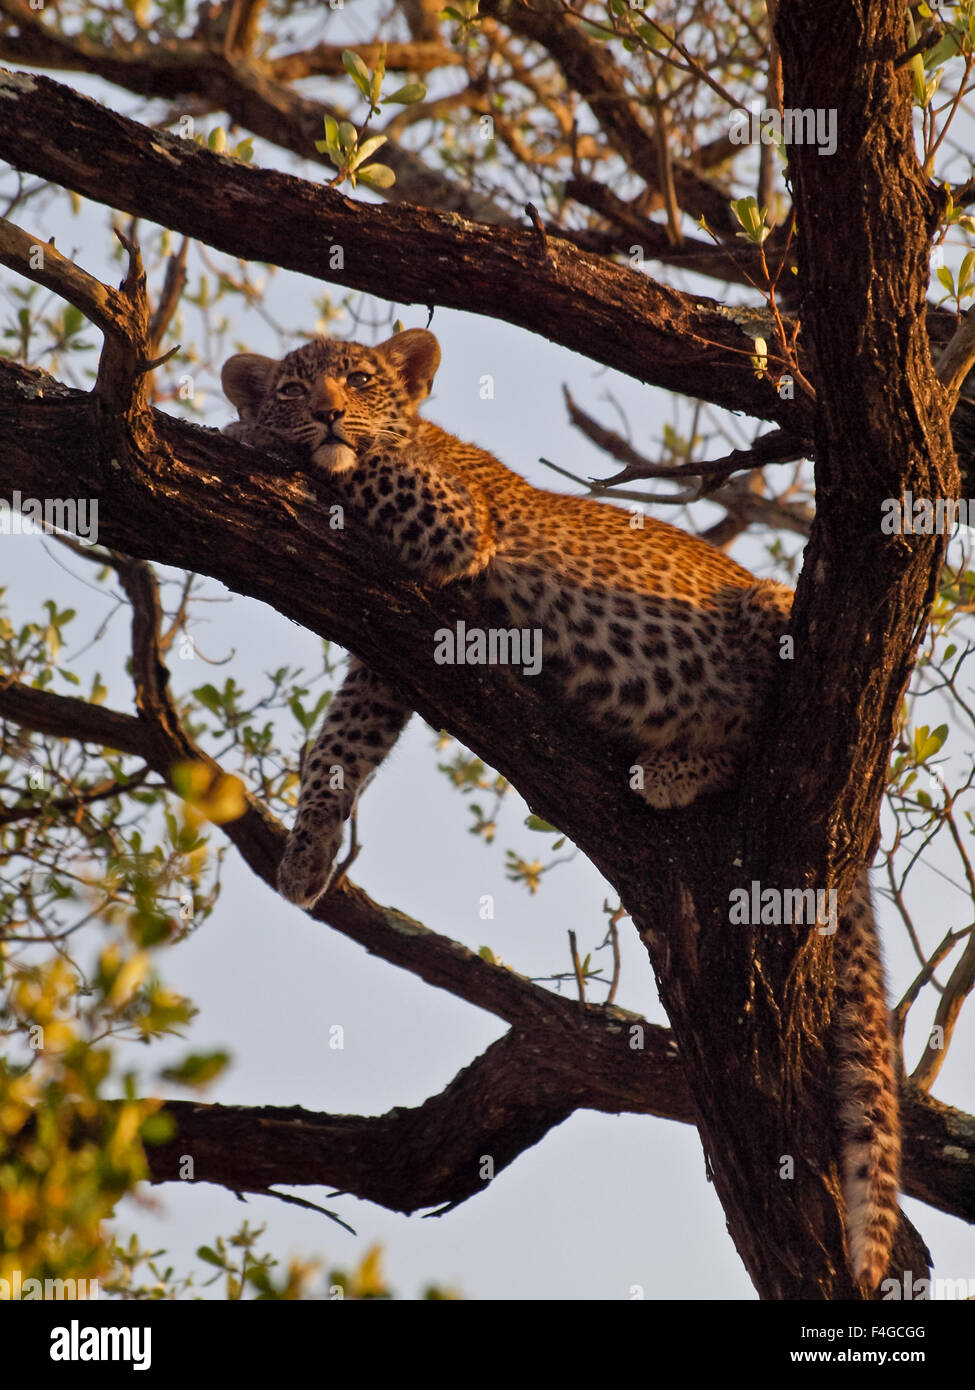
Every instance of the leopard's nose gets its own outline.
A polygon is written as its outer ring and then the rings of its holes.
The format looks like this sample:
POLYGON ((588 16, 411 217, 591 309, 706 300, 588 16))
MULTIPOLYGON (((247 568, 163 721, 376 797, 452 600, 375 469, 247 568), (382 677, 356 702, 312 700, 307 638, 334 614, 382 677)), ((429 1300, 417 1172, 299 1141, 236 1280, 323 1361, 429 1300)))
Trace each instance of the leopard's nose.
POLYGON ((333 428, 345 413, 343 409, 326 406, 313 408, 311 413, 314 419, 333 428))

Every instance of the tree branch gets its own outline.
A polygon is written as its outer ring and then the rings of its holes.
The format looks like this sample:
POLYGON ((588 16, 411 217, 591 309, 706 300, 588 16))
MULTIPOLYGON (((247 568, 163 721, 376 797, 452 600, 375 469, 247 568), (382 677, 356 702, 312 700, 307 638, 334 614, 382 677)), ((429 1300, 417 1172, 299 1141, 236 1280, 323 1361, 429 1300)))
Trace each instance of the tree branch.
MULTIPOLYGON (((578 1013, 579 1027, 559 1030, 559 1048, 552 1049, 552 1036, 511 1031, 438 1095, 416 1108, 397 1108, 382 1117, 335 1116, 294 1107, 241 1107, 170 1101, 163 1108, 175 1119, 179 1133, 164 1146, 147 1148, 151 1182, 178 1180, 181 1155, 194 1155, 194 1181, 213 1182, 233 1190, 264 1191, 276 1184, 332 1186, 404 1213, 464 1200, 487 1187, 479 1176, 481 1155, 490 1154, 498 1171, 577 1109, 652 1114, 680 1122, 693 1122, 689 1096, 675 1067, 666 1070, 667 1056, 675 1056, 667 1030, 653 1030, 628 1083, 620 1076, 611 1091, 601 1092, 589 1069, 590 1049, 602 1035, 591 1019, 578 1013), (485 1124, 484 1096, 491 1096, 490 1116, 485 1124)), ((975 1119, 926 1096, 906 1096, 902 1116, 904 1143, 904 1193, 969 1223, 975 1223, 975 1194, 969 1177, 975 1149, 975 1119)))
MULTIPOLYGON (((0 59, 37 67, 88 73, 144 97, 182 100, 199 91, 211 109, 226 110, 233 121, 264 139, 301 157, 331 167, 329 161, 315 149, 315 140, 322 137, 325 114, 345 120, 346 112, 309 98, 287 86, 288 79, 313 74, 293 71, 300 54, 266 62, 228 53, 205 42, 113 44, 109 49, 80 33, 66 38, 41 22, 36 12, 21 0, 0 0, 0 12, 15 20, 19 33, 0 32, 0 59)), ((451 211, 488 223, 511 224, 513 218, 488 196, 460 185, 428 167, 420 157, 391 139, 384 148, 383 161, 396 172, 397 180, 382 196, 392 203, 407 202, 451 211)), ((313 66, 316 52, 326 71, 343 72, 340 47, 327 54, 324 45, 306 56, 313 66)))
MULTIPOLYGON (((147 1149, 151 1181, 183 1180, 180 1159, 189 1151, 194 1157, 194 1181, 214 1182, 234 1190, 265 1191, 273 1185, 331 1185, 403 1212, 460 1201, 485 1187, 470 1156, 491 1153, 498 1170, 576 1109, 651 1115, 694 1124, 695 1114, 672 1033, 618 1007, 588 1007, 549 992, 390 909, 380 907, 349 882, 328 896, 319 916, 372 952, 511 1022, 511 1031, 465 1070, 445 1091, 415 1109, 398 1108, 381 1118, 333 1116, 292 1107, 244 1107, 168 1101, 164 1107, 177 1121, 178 1133, 168 1144, 147 1149), (484 1095, 491 1095, 490 1126, 484 1126, 484 1095)), ((904 1191, 960 1219, 975 1221, 975 1196, 968 1176, 975 1157, 975 1119, 911 1089, 902 1096, 905 1143, 904 1191)), ((0 687, 0 718, 51 736, 97 743, 149 759, 152 751, 143 719, 14 683, 0 687)), ((253 798, 244 818, 220 827, 251 866, 270 886, 284 833, 253 798)), ((159 772, 172 760, 157 747, 159 772)))
MULTIPOLYGON (((646 182, 652 207, 664 207, 664 180, 654 131, 640 110, 641 98, 627 90, 625 75, 613 59, 607 45, 589 39, 566 12, 561 0, 533 0, 532 4, 512 3, 508 0, 481 0, 480 13, 509 27, 512 31, 539 44, 554 57, 570 90, 577 92, 590 108, 607 139, 627 165, 646 182)), ((705 216, 710 226, 721 234, 733 235, 738 229, 730 210, 727 193, 679 161, 675 161, 673 171, 675 188, 681 207, 695 219, 705 216)))
POLYGON ((444 213, 357 203, 338 193, 274 171, 253 168, 128 120, 46 78, 0 71, 0 155, 13 165, 132 214, 153 220, 244 259, 267 262, 402 303, 436 304, 487 315, 527 328, 636 378, 801 430, 809 415, 805 401, 782 401, 770 382, 757 380, 749 360, 753 350, 746 336, 703 301, 665 288, 646 276, 581 251, 550 235, 546 262, 539 263, 535 232, 468 223, 444 213))

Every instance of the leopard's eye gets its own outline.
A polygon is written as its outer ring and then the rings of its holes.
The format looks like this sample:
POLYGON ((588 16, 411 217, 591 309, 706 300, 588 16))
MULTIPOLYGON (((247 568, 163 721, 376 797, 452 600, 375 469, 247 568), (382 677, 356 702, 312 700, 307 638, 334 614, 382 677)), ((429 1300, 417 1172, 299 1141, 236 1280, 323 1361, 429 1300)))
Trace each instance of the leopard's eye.
POLYGON ((365 371, 353 371, 348 374, 346 379, 348 384, 355 389, 361 389, 369 385, 373 379, 373 374, 365 371))
POLYGON ((307 387, 304 383, 295 380, 284 383, 277 388, 276 395, 280 398, 295 398, 307 395, 307 387))

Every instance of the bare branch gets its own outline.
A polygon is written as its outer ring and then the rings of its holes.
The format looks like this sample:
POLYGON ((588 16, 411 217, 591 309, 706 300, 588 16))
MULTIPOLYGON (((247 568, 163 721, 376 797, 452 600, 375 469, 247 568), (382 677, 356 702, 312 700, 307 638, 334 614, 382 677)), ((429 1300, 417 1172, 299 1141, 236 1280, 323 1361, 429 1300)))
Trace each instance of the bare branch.
POLYGON ((645 478, 670 479, 717 477, 724 478, 734 472, 746 471, 771 464, 792 461, 807 456, 812 450, 811 441, 797 438, 784 430, 776 430, 758 438, 750 449, 733 451, 721 459, 670 465, 653 464, 616 432, 602 426, 578 406, 567 387, 562 387, 572 424, 601 449, 625 465, 621 472, 599 483, 600 492, 631 481, 645 478))
MULTIPOLYGON (((380 1118, 314 1113, 298 1107, 242 1107, 171 1101, 164 1108, 176 1121, 179 1133, 165 1145, 146 1149, 152 1182, 180 1180, 180 1154, 194 1153, 194 1180, 218 1183, 232 1190, 265 1192, 275 1184, 330 1186, 405 1212, 457 1204, 484 1189, 477 1157, 491 1152, 498 1171, 578 1108, 654 1115, 692 1123, 692 1111, 667 1031, 647 1025, 646 1048, 611 1088, 600 1090, 600 1078, 592 1078, 591 1053, 602 1054, 615 1027, 611 1016, 561 999, 566 1011, 560 1020, 558 1048, 552 1048, 551 1034, 510 1031, 439 1094, 415 1109, 398 1107, 380 1118), (484 1095, 491 1097, 487 1121, 484 1095)), ((975 1194, 969 1177, 975 1148, 975 1119, 927 1096, 907 1092, 902 1099, 905 1193, 964 1221, 975 1222, 975 1194)))
POLYGON ((80 310, 92 323, 106 334, 123 334, 128 312, 127 302, 119 292, 102 284, 56 250, 53 238, 49 240, 34 236, 7 220, 0 218, 0 262, 27 278, 51 290, 80 310))
MULTIPOLYGON (((653 129, 641 113, 639 100, 627 89, 624 74, 614 61, 606 45, 590 40, 566 12, 561 0, 533 0, 532 4, 509 4, 504 0, 481 0, 480 13, 543 46, 555 59, 568 85, 586 101, 606 136, 624 162, 644 179, 650 192, 650 206, 664 206, 664 180, 659 163, 659 152, 653 129)), ((694 218, 706 217, 709 225, 721 234, 733 234, 738 229, 729 210, 727 194, 680 161, 674 161, 673 178, 679 205, 694 218)))
POLYGON ((937 361, 937 375, 949 396, 950 406, 953 408, 963 384, 975 364, 975 313, 970 312, 959 325, 956 332, 937 361))

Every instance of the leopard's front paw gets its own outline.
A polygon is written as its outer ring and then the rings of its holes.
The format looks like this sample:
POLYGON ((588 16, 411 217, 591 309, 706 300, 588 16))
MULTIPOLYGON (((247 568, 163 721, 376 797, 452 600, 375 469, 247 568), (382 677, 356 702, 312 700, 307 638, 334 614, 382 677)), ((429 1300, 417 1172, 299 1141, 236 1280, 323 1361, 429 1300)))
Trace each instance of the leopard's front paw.
POLYGON ((292 831, 278 868, 277 879, 278 889, 287 900, 305 909, 310 909, 326 891, 334 874, 335 860, 342 841, 342 823, 338 823, 324 828, 312 830, 306 827, 292 831))
POLYGON ((294 440, 279 431, 260 424, 238 420, 224 426, 223 433, 262 455, 260 460, 255 461, 254 467, 283 476, 300 470, 305 462, 300 449, 294 440))

